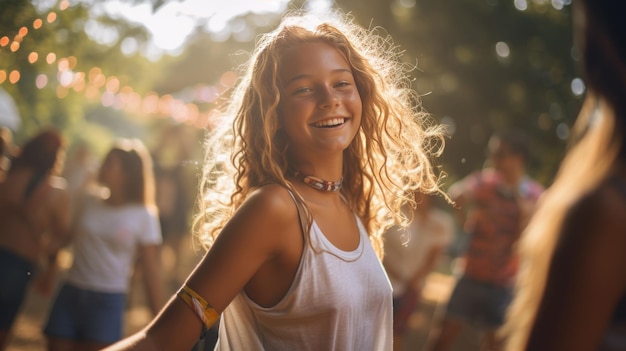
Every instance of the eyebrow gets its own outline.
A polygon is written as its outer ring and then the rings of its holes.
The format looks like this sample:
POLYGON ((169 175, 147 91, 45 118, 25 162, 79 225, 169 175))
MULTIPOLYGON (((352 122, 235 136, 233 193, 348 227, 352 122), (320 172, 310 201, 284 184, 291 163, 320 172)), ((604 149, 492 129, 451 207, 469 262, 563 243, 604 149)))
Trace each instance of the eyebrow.
MULTIPOLYGON (((307 78, 313 75, 311 74, 301 74, 293 77, 286 81, 284 85, 286 87, 288 86, 295 81, 307 78)), ((345 68, 341 68, 333 70, 332 69, 331 73, 344 73, 346 72, 352 74, 352 70, 345 68)))

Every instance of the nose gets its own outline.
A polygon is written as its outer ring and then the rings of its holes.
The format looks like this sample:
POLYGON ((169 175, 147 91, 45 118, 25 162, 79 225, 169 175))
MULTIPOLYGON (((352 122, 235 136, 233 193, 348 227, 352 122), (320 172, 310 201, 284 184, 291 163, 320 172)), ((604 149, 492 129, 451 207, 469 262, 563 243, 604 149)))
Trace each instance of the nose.
POLYGON ((331 88, 329 87, 320 90, 319 103, 320 104, 318 104, 320 108, 329 108, 337 106, 340 104, 340 100, 337 95, 335 91, 331 88))

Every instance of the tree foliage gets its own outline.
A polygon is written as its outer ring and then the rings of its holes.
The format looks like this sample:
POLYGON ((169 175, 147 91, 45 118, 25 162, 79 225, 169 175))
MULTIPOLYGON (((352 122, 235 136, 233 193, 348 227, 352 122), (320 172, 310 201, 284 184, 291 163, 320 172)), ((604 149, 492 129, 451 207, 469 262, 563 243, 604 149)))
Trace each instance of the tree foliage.
POLYGON ((529 1, 526 11, 517 10, 513 0, 498 0, 376 1, 364 6, 358 0, 336 0, 338 6, 352 13, 359 22, 367 26, 382 26, 406 52, 403 59, 416 64, 418 69, 413 72, 415 88, 422 96, 424 107, 442 122, 451 124, 453 132, 447 143, 443 168, 452 177, 462 176, 481 167, 485 159, 485 147, 490 134, 498 128, 517 127, 528 132, 533 141, 533 160, 529 171, 545 183, 549 183, 563 154, 567 129, 573 123, 581 102, 580 98, 573 95, 570 88, 571 81, 577 77, 576 63, 573 57, 570 11, 568 5, 557 11, 549 2, 529 1), (502 53, 498 55, 495 48, 498 43, 502 53))

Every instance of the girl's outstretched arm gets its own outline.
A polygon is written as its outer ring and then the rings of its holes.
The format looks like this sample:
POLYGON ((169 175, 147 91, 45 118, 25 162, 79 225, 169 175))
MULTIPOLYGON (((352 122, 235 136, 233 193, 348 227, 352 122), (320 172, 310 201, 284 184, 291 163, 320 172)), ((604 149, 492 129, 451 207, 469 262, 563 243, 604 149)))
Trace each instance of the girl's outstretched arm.
MULTIPOLYGON (((277 303, 287 291, 295 274, 303 248, 303 241, 296 208, 293 200, 285 188, 275 185, 270 185, 254 191, 235 213, 226 225, 210 249, 187 279, 186 285, 206 301, 219 315, 235 297, 239 293, 245 288, 248 296, 261 305, 271 305, 277 303)), ((162 311, 143 330, 107 348, 106 351, 135 350, 190 350, 200 337, 203 325, 200 319, 181 297, 174 295, 168 302, 162 311)))

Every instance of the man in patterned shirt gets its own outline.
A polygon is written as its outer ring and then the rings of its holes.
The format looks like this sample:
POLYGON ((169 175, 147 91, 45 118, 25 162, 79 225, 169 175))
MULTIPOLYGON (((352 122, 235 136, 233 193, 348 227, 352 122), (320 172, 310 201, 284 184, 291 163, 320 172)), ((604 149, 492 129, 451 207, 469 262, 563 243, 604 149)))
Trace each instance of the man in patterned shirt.
POLYGON ((457 215, 464 232, 470 235, 467 249, 463 258, 463 270, 450 297, 442 323, 434 341, 433 351, 449 350, 465 324, 469 324, 484 332, 481 349, 491 351, 500 349, 500 343, 496 337, 495 332, 503 323, 506 310, 512 298, 512 289, 518 264, 518 258, 515 252, 515 245, 532 212, 544 188, 526 174, 526 165, 529 154, 528 140, 525 134, 518 130, 508 130, 493 134, 488 145, 488 155, 489 167, 471 174, 451 186, 449 191, 450 195, 456 202, 458 210, 457 215))

